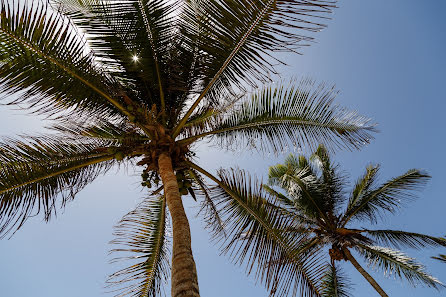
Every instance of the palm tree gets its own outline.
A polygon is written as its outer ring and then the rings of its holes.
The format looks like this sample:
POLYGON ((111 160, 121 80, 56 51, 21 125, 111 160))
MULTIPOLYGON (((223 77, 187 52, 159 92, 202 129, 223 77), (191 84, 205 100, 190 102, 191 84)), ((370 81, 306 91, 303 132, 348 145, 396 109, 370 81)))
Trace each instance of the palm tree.
MULTIPOLYGON (((64 207, 79 191, 113 166, 121 164, 138 165, 142 172, 142 186, 158 186, 138 207, 123 218, 116 230, 118 251, 134 253, 137 263, 112 275, 110 282, 121 284, 121 295, 152 296, 158 291, 160 279, 166 277, 168 248, 165 232, 168 208, 172 224, 172 296, 199 296, 196 268, 191 249, 190 229, 180 194, 196 195, 193 189, 202 190, 207 207, 215 210, 204 177, 213 176, 195 163, 195 143, 204 140, 217 142, 223 148, 248 145, 259 150, 279 151, 289 146, 304 146, 322 142, 333 148, 359 148, 370 140, 373 128, 368 119, 333 105, 336 89, 307 79, 282 85, 260 87, 276 73, 274 66, 278 62, 272 53, 279 51, 293 51, 311 42, 312 38, 301 34, 306 31, 314 32, 324 28, 322 22, 336 5, 333 1, 262 0, 212 1, 189 0, 179 1, 145 0, 53 0, 48 4, 0 0, 0 90, 9 104, 19 104, 35 113, 47 116, 52 121, 49 134, 4 140, 0 145, 0 233, 16 232, 32 214, 42 213, 47 221, 53 216, 59 206, 64 207)), ((311 293, 311 277, 304 274, 302 284, 311 293)), ((214 213, 211 218, 218 222, 218 214, 214 213)))
MULTIPOLYGON (((221 175, 226 176, 219 188, 226 188, 226 192, 232 191, 253 204, 252 209, 276 226, 278 235, 296 242, 295 252, 302 255, 307 254, 317 258, 327 254, 325 247, 329 246, 330 265, 326 266, 320 265, 318 274, 321 279, 319 285, 323 296, 347 296, 348 283, 339 272, 334 262, 344 260, 350 262, 381 296, 388 296, 378 284, 358 262, 350 251, 354 250, 367 261, 370 266, 383 269, 386 274, 404 278, 412 284, 423 283, 430 287, 439 288, 444 285, 426 272, 424 266, 398 249, 403 247, 422 248, 430 246, 446 246, 446 239, 417 233, 395 230, 358 229, 351 225, 360 222, 377 223, 385 214, 394 212, 404 203, 414 197, 414 191, 427 182, 430 176, 420 170, 412 169, 400 176, 393 178, 382 184, 377 183, 379 166, 368 166, 364 175, 359 178, 348 196, 345 187, 345 177, 339 170, 339 166, 331 162, 327 151, 324 146, 320 145, 310 160, 303 156, 289 155, 284 163, 270 167, 268 177, 268 185, 262 185, 262 190, 246 190, 250 183, 244 174, 232 175, 222 172, 221 175)), ((226 248, 233 251, 234 245, 244 246, 245 250, 258 253, 269 253, 280 252, 280 248, 266 250, 260 243, 273 240, 253 223, 246 223, 233 233, 226 248)), ((229 195, 222 194, 222 199, 220 212, 236 221, 249 220, 241 208, 228 199, 229 195)), ((270 269, 282 270, 284 274, 283 278, 289 278, 289 269, 280 266, 288 265, 284 259, 279 258, 263 264, 270 269)))

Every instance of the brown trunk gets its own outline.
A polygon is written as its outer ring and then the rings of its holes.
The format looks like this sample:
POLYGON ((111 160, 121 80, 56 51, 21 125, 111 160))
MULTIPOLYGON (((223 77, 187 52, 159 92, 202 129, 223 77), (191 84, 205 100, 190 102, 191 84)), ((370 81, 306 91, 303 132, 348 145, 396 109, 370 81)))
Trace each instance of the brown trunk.
POLYGON ((172 218, 173 238, 172 264, 171 279, 171 297, 199 297, 199 291, 196 268, 192 253, 191 244, 191 236, 189 223, 183 206, 175 174, 173 170, 171 157, 163 152, 159 157, 158 163, 159 167, 159 171, 164 187, 164 191, 168 207, 172 218))
POLYGON ((362 275, 372 286, 382 297, 388 297, 388 296, 375 280, 364 270, 352 255, 350 252, 347 248, 343 247, 342 249, 346 257, 353 265, 362 275))

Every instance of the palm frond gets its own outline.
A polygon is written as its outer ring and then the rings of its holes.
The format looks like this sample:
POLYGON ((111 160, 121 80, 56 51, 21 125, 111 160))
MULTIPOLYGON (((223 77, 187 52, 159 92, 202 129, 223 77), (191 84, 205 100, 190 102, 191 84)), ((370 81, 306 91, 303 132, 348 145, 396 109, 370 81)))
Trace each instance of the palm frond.
POLYGON ((347 110, 333 104, 334 97, 337 93, 334 88, 320 84, 315 87, 313 80, 303 79, 298 84, 282 85, 274 87, 267 87, 242 101, 237 107, 232 109, 221 118, 216 118, 213 126, 208 132, 185 139, 184 141, 193 141, 210 135, 224 148, 232 148, 249 147, 254 148, 261 152, 270 152, 279 153, 291 148, 309 147, 315 149, 320 143, 331 149, 338 148, 359 148, 370 141, 375 130, 369 119, 359 115, 355 112, 347 110))
POLYGON ((341 173, 339 169, 339 165, 335 164, 330 161, 330 157, 328 151, 323 145, 320 145, 311 157, 311 160, 317 164, 317 167, 319 167, 321 172, 321 183, 324 188, 325 199, 325 204, 324 209, 336 215, 340 209, 344 200, 343 190, 346 184, 346 180, 345 175, 341 173))
MULTIPOLYGON (((351 200, 356 202, 353 203, 347 211, 342 219, 345 225, 350 219, 354 218, 359 219, 363 218, 368 219, 372 222, 376 222, 378 216, 384 212, 394 213, 404 202, 412 200, 416 197, 413 192, 423 187, 431 177, 428 174, 422 171, 416 169, 412 169, 400 176, 396 177, 377 187, 367 189, 367 191, 362 191, 360 198, 351 200)), ((370 169, 370 173, 373 178, 375 169, 370 169)))
POLYGON ((441 254, 437 257, 432 257, 432 258, 440 261, 446 263, 446 255, 443 255, 441 254))
POLYGON ((351 287, 349 278, 345 275, 341 269, 333 263, 327 266, 325 273, 322 280, 322 296, 327 297, 347 297, 352 296, 350 291, 351 287))
POLYGON ((383 270, 386 276, 393 276, 396 278, 405 278, 411 285, 415 286, 420 283, 438 289, 445 286, 440 281, 426 272, 424 266, 416 261, 414 258, 411 258, 399 251, 377 246, 359 245, 355 248, 368 262, 369 266, 383 270))
POLYGON ((273 200, 270 205, 277 208, 285 215, 293 218, 296 223, 297 221, 297 226, 289 228, 287 231, 292 232, 312 232, 310 228, 316 225, 316 221, 313 219, 308 217, 301 213, 294 211, 300 207, 297 204, 286 196, 276 191, 272 188, 267 185, 262 184, 262 188, 273 200))
MULTIPOLYGON (((287 177, 294 175, 303 177, 307 176, 312 177, 316 175, 315 169, 313 165, 305 156, 301 155, 297 156, 293 154, 289 154, 285 159, 283 164, 279 164, 269 167, 268 172, 268 183, 273 186, 277 186, 282 187, 287 177)), ((287 190, 286 186, 283 190, 287 190)))
POLYGON ((0 143, 0 233, 5 234, 10 231, 21 227, 28 217, 43 211, 45 220, 49 220, 55 212, 59 203, 62 208, 69 201, 73 199, 77 192, 93 181, 99 174, 104 173, 114 164, 114 154, 106 149, 114 144, 107 141, 96 141, 84 142, 71 139, 52 136, 45 137, 29 137, 23 141, 19 140, 9 139, 4 142, 0 143))
POLYGON ((224 224, 217 207, 212 198, 210 193, 211 189, 206 184, 204 179, 196 170, 190 169, 189 171, 194 181, 198 188, 198 193, 204 198, 201 205, 200 213, 204 213, 204 218, 207 223, 207 227, 211 230, 211 233, 225 233, 224 224))
POLYGON ((8 1, 1 0, 0 51, 0 59, 2 63, 0 69, 0 91, 5 95, 20 94, 19 98, 8 101, 12 103, 26 102, 38 112, 52 115, 58 112, 76 108, 77 113, 83 110, 96 113, 105 117, 122 113, 129 116, 116 92, 118 87, 115 82, 103 74, 101 69, 95 64, 93 56, 85 52, 85 42, 67 20, 61 15, 48 9, 45 5, 37 3, 35 7, 8 1))
POLYGON ((118 287, 116 296, 129 296, 152 297, 160 295, 162 282, 166 282, 170 273, 168 242, 166 231, 166 225, 167 221, 166 212, 166 203, 163 196, 146 198, 137 208, 124 216, 115 228, 114 235, 117 237, 110 243, 117 247, 110 252, 121 255, 111 261, 131 261, 131 265, 116 272, 109 276, 107 282, 110 287, 118 287))
POLYGON ((215 234, 216 238, 220 238, 224 253, 229 254, 235 263, 246 263, 248 273, 255 269, 255 275, 270 289, 272 293, 281 296, 291 291, 295 293, 299 292, 301 296, 320 296, 319 282, 324 266, 320 258, 318 243, 309 240, 308 235, 303 233, 290 235, 283 231, 292 225, 292 220, 284 216, 277 207, 271 207, 271 203, 261 191, 260 184, 243 172, 235 170, 218 172, 220 179, 213 176, 194 164, 188 164, 218 184, 218 187, 213 188, 211 195, 216 204, 223 219, 226 234, 215 234))
POLYGON ((193 88, 193 67, 195 60, 193 50, 186 46, 178 25, 178 14, 181 14, 181 1, 147 0, 114 1, 96 0, 81 1, 69 0, 53 0, 53 6, 60 6, 64 14, 87 33, 89 44, 97 57, 117 79, 126 85, 126 91, 135 95, 131 98, 143 103, 150 107, 154 104, 158 106, 160 112, 164 114, 177 115, 181 109, 183 101, 187 99, 186 92, 193 88), (170 106, 169 110, 165 110, 165 105, 170 106))
POLYGON ((275 190, 269 186, 265 184, 262 184, 262 189, 270 195, 272 196, 270 197, 275 197, 275 199, 280 205, 285 207, 292 208, 295 206, 294 202, 285 195, 275 190))
MULTIPOLYGON (((352 212, 354 207, 358 205, 359 201, 366 195, 376 186, 376 182, 380 166, 378 165, 372 166, 374 165, 370 165, 366 167, 366 171, 363 176, 362 176, 357 180, 350 197, 347 206, 346 210, 346 214, 352 212)), ((344 226, 348 221, 347 217, 345 214, 343 218, 344 222, 344 226)))
POLYGON ((199 55, 198 59, 201 63, 201 68, 203 90, 179 124, 173 135, 177 136, 180 130, 199 103, 206 96, 208 100, 214 94, 218 94, 223 89, 235 86, 242 89, 247 85, 256 86, 257 81, 269 81, 269 74, 275 72, 273 64, 278 62, 272 55, 276 51, 293 51, 313 39, 300 34, 305 31, 316 32, 325 27, 322 22, 335 6, 336 1, 321 1, 317 0, 301 1, 291 0, 279 1, 273 0, 207 1, 187 1, 181 17, 183 21, 182 27, 191 44, 190 48, 197 48, 199 55))
POLYGON ((407 247, 413 248, 420 249, 427 247, 431 247, 446 246, 446 239, 431 236, 423 234, 402 231, 392 230, 363 230, 373 238, 375 242, 386 245, 390 245, 396 248, 407 247))
POLYGON ((216 120, 220 118, 225 114, 244 98, 245 93, 241 93, 244 95, 239 95, 234 98, 234 96, 230 95, 217 105, 215 104, 208 104, 204 103, 198 108, 194 112, 182 128, 180 136, 184 139, 190 138, 207 132, 213 129, 216 120))
POLYGON ((102 121, 91 119, 89 120, 82 118, 74 120, 70 119, 60 119, 53 124, 47 127, 48 129, 56 131, 65 135, 72 135, 73 137, 77 137, 81 136, 90 138, 107 139, 111 141, 128 144, 131 142, 134 146, 146 143, 151 140, 137 127, 131 124, 127 121, 115 122, 102 121))
POLYGON ((281 187, 293 200, 294 208, 300 212, 306 217, 310 219, 323 218, 327 221, 327 215, 331 209, 327 209, 326 200, 324 189, 325 187, 314 173, 311 166, 308 166, 308 161, 305 157, 301 156, 297 158, 293 155, 289 155, 286 159, 284 164, 278 164, 269 168, 268 178, 269 184, 281 187))

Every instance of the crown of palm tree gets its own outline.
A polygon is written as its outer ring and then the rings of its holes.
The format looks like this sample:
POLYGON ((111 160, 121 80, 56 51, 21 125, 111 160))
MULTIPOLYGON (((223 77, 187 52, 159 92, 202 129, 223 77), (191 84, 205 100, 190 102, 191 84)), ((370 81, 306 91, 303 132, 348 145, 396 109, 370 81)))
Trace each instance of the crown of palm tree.
MULTIPOLYGON (((383 296, 388 296, 359 264, 351 254, 350 249, 357 251, 369 265, 383 270, 385 274, 405 279, 414 286, 420 283, 437 289, 445 285, 427 273, 424 266, 399 250, 404 247, 415 248, 446 246, 445 239, 422 234, 397 230, 378 230, 350 227, 356 223, 361 222, 376 223, 387 214, 396 212, 398 208, 415 197, 414 191, 423 186, 431 176, 415 168, 382 184, 377 183, 379 166, 368 166, 364 175, 359 178, 349 194, 346 190, 346 176, 339 171, 339 166, 331 162, 327 150, 321 144, 309 160, 304 156, 289 155, 282 164, 269 167, 268 185, 260 185, 241 171, 221 171, 222 181, 215 191, 220 193, 219 213, 225 217, 231 236, 224 240, 224 251, 236 253, 238 262, 253 252, 263 259, 261 271, 266 267, 275 272, 275 287, 273 291, 287 292, 293 278, 299 280, 296 272, 304 262, 312 266, 307 272, 318 276, 319 281, 318 286, 323 296, 350 296, 348 282, 334 262, 344 260, 351 262, 375 288, 383 296), (261 226, 253 216, 261 217, 274 228, 275 238, 261 226), (329 247, 330 264, 324 264, 328 250, 323 247, 329 247), (280 241, 291 242, 294 245, 280 246, 280 241), (246 206, 234 203, 236 199, 243 200, 246 206), (293 255, 298 255, 304 260, 297 262, 293 255), (249 208, 252 214, 248 213, 244 208, 249 208), (305 257, 311 255, 311 260, 305 257)), ((215 236, 224 238, 221 232, 216 232, 215 236)))
MULTIPOLYGON (((276 73, 274 66, 278 61, 273 53, 280 51, 295 51, 313 40, 303 32, 316 32, 326 26, 322 23, 335 6, 335 1, 259 0, 216 1, 108 0, 52 0, 48 4, 0 0, 0 91, 8 104, 19 104, 38 114, 48 116, 53 122, 50 133, 43 136, 26 136, 21 139, 5 139, 0 145, 0 233, 4 235, 21 227, 29 216, 42 212, 48 221, 59 205, 64 206, 80 190, 114 165, 128 162, 142 166, 143 186, 160 185, 137 209, 124 217, 117 230, 118 244, 127 244, 129 248, 116 250, 140 253, 142 261, 113 275, 116 283, 125 283, 120 293, 135 296, 154 295, 159 287, 158 281, 167 270, 165 262, 165 224, 167 203, 172 217, 174 249, 177 217, 185 218, 178 192, 194 194, 193 188, 203 192, 204 201, 215 221, 221 223, 204 177, 216 178, 193 162, 195 141, 213 140, 223 147, 251 145, 260 151, 280 151, 289 146, 314 146, 320 142, 331 148, 359 148, 370 141, 374 127, 367 118, 332 104, 337 92, 333 87, 306 79, 261 87, 276 73)), ((303 289, 309 294, 318 294, 311 275, 303 272, 303 265, 295 267, 303 289)), ((275 234, 274 229, 258 217, 260 225, 275 234)), ((198 296, 198 287, 196 283, 192 296, 198 296)))

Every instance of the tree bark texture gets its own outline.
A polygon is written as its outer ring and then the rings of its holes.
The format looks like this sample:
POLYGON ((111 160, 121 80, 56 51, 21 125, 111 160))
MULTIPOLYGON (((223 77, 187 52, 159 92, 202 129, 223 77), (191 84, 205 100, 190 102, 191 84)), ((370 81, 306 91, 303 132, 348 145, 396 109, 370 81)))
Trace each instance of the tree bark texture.
POLYGON ((191 236, 189 223, 184 209, 175 174, 173 170, 171 157, 167 153, 162 153, 158 158, 159 171, 164 187, 164 191, 168 208, 172 218, 173 238, 172 263, 171 280, 171 297, 199 297, 199 291, 196 268, 191 247, 191 236))
POLYGON ((344 247, 342 249, 344 253, 347 258, 352 264, 362 275, 382 297, 388 297, 388 296, 375 280, 364 270, 352 255, 348 249, 344 247))

